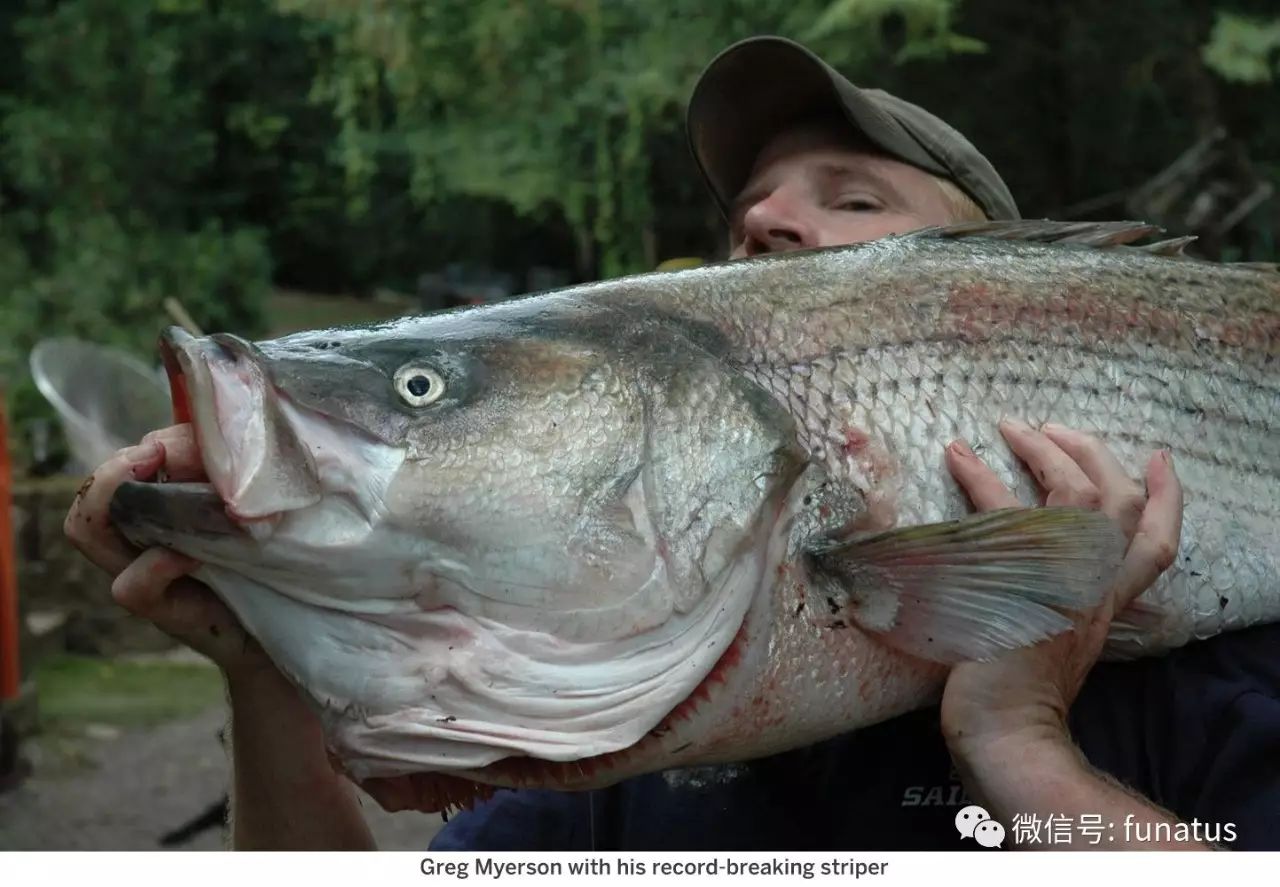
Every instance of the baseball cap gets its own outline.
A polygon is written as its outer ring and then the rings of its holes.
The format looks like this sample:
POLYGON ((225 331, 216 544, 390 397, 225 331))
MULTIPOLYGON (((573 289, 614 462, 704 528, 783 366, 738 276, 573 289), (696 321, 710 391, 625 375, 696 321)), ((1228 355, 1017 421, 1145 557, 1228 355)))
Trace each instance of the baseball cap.
POLYGON ((1011 193, 990 162, 959 132, 923 108, 882 91, 857 87, 804 46, 780 36, 760 36, 741 41, 722 51, 705 69, 694 88, 687 111, 687 128, 691 151, 722 212, 728 217, 732 202, 747 181, 758 154, 771 138, 788 126, 811 117, 839 109, 852 126, 886 155, 952 181, 973 199, 991 220, 1019 219, 1020 215, 1011 193))

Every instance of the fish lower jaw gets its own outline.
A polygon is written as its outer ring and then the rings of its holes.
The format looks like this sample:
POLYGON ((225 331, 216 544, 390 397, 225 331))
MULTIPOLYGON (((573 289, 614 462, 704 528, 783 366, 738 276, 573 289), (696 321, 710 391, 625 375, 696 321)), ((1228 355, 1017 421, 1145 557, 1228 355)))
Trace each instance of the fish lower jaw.
POLYGON ((237 512, 234 506, 228 502, 224 494, 212 483, 189 482, 182 485, 189 491, 199 491, 212 500, 216 499, 220 503, 223 512, 232 525, 258 541, 263 541, 271 536, 277 526, 284 516, 284 512, 280 511, 263 514, 243 515, 237 512))

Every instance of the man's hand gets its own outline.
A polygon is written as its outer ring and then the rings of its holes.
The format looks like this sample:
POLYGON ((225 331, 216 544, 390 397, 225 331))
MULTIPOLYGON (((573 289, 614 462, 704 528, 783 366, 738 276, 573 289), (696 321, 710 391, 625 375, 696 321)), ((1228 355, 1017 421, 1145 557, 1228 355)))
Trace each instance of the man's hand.
POLYGON ((128 480, 146 481, 154 479, 162 472, 171 481, 206 481, 191 425, 183 424, 149 433, 139 445, 123 449, 93 472, 77 494, 63 525, 67 537, 86 557, 113 576, 112 595, 121 606, 213 660, 229 675, 246 675, 272 666, 269 660, 228 609, 206 585, 184 577, 198 566, 196 561, 162 547, 151 548, 141 553, 122 538, 110 521, 109 504, 117 488, 128 480))
MULTIPOLYGON (((1048 424, 1038 431, 1020 422, 1006 421, 1000 431, 1046 492, 1045 504, 1099 509, 1117 522, 1128 540, 1127 553, 1115 583, 1098 607, 1077 616, 1074 629, 1033 647, 1012 651, 992 661, 963 663, 953 668, 942 698, 942 727, 951 752, 971 792, 997 816, 1078 803, 1097 806, 1080 812, 1103 813, 1112 805, 1128 803, 1155 819, 1169 819, 1164 813, 1108 783, 1088 768, 1068 734, 1067 715, 1088 673, 1101 655, 1112 619, 1157 579, 1176 557, 1181 529, 1182 492, 1168 452, 1155 453, 1147 463, 1145 493, 1101 442, 1087 434, 1048 424)), ((979 510, 1024 506, 969 448, 958 440, 947 449, 947 465, 979 510)))
POLYGON ((123 449, 97 469, 82 485, 63 524, 66 535, 84 555, 113 576, 112 595, 118 603, 214 661, 226 675, 231 705, 234 786, 232 792, 233 846, 238 849, 370 849, 375 844, 361 815, 350 783, 333 771, 328 759, 319 720, 230 611, 206 585, 185 577, 199 564, 162 547, 139 552, 110 523, 109 504, 118 486, 128 480, 150 481, 162 472, 173 481, 204 481, 205 477, 191 425, 179 425, 149 433, 138 446, 123 449))

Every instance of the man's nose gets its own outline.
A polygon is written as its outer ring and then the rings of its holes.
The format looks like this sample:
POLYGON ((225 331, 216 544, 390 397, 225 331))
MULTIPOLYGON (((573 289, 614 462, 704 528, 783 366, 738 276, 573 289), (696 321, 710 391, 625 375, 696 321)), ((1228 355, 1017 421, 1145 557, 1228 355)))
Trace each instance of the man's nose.
POLYGON ((745 254, 751 256, 774 252, 813 248, 819 245, 816 228, 793 197, 775 191, 749 208, 743 218, 743 227, 745 254))

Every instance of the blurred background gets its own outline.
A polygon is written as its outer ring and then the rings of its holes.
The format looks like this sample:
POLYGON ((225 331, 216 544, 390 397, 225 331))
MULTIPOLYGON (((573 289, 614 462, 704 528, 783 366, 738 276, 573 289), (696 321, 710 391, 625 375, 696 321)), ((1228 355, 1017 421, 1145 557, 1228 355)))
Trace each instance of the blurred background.
MULTIPOLYGON (((0 849, 146 849, 177 828, 177 847, 217 848, 226 769, 217 734, 223 719, 219 676, 110 604, 107 581, 62 542, 61 519, 95 447, 150 426, 165 390, 153 374, 155 335, 170 322, 258 337, 481 301, 723 255, 725 233, 687 152, 682 113, 695 77, 720 48, 749 35, 774 32, 802 40, 861 85, 882 87, 929 108, 968 135, 1004 175, 1027 217, 1142 219, 1200 238, 1191 251, 1218 260, 1280 259, 1280 3, 1265 0, 541 0, 8 0, 0 4, 0 387, 8 420, 0 432, 0 537, 0 633, 0 658, 14 674, 0 680, 0 849)), ((377 818, 385 846, 424 848, 439 818, 405 814, 377 818)))

